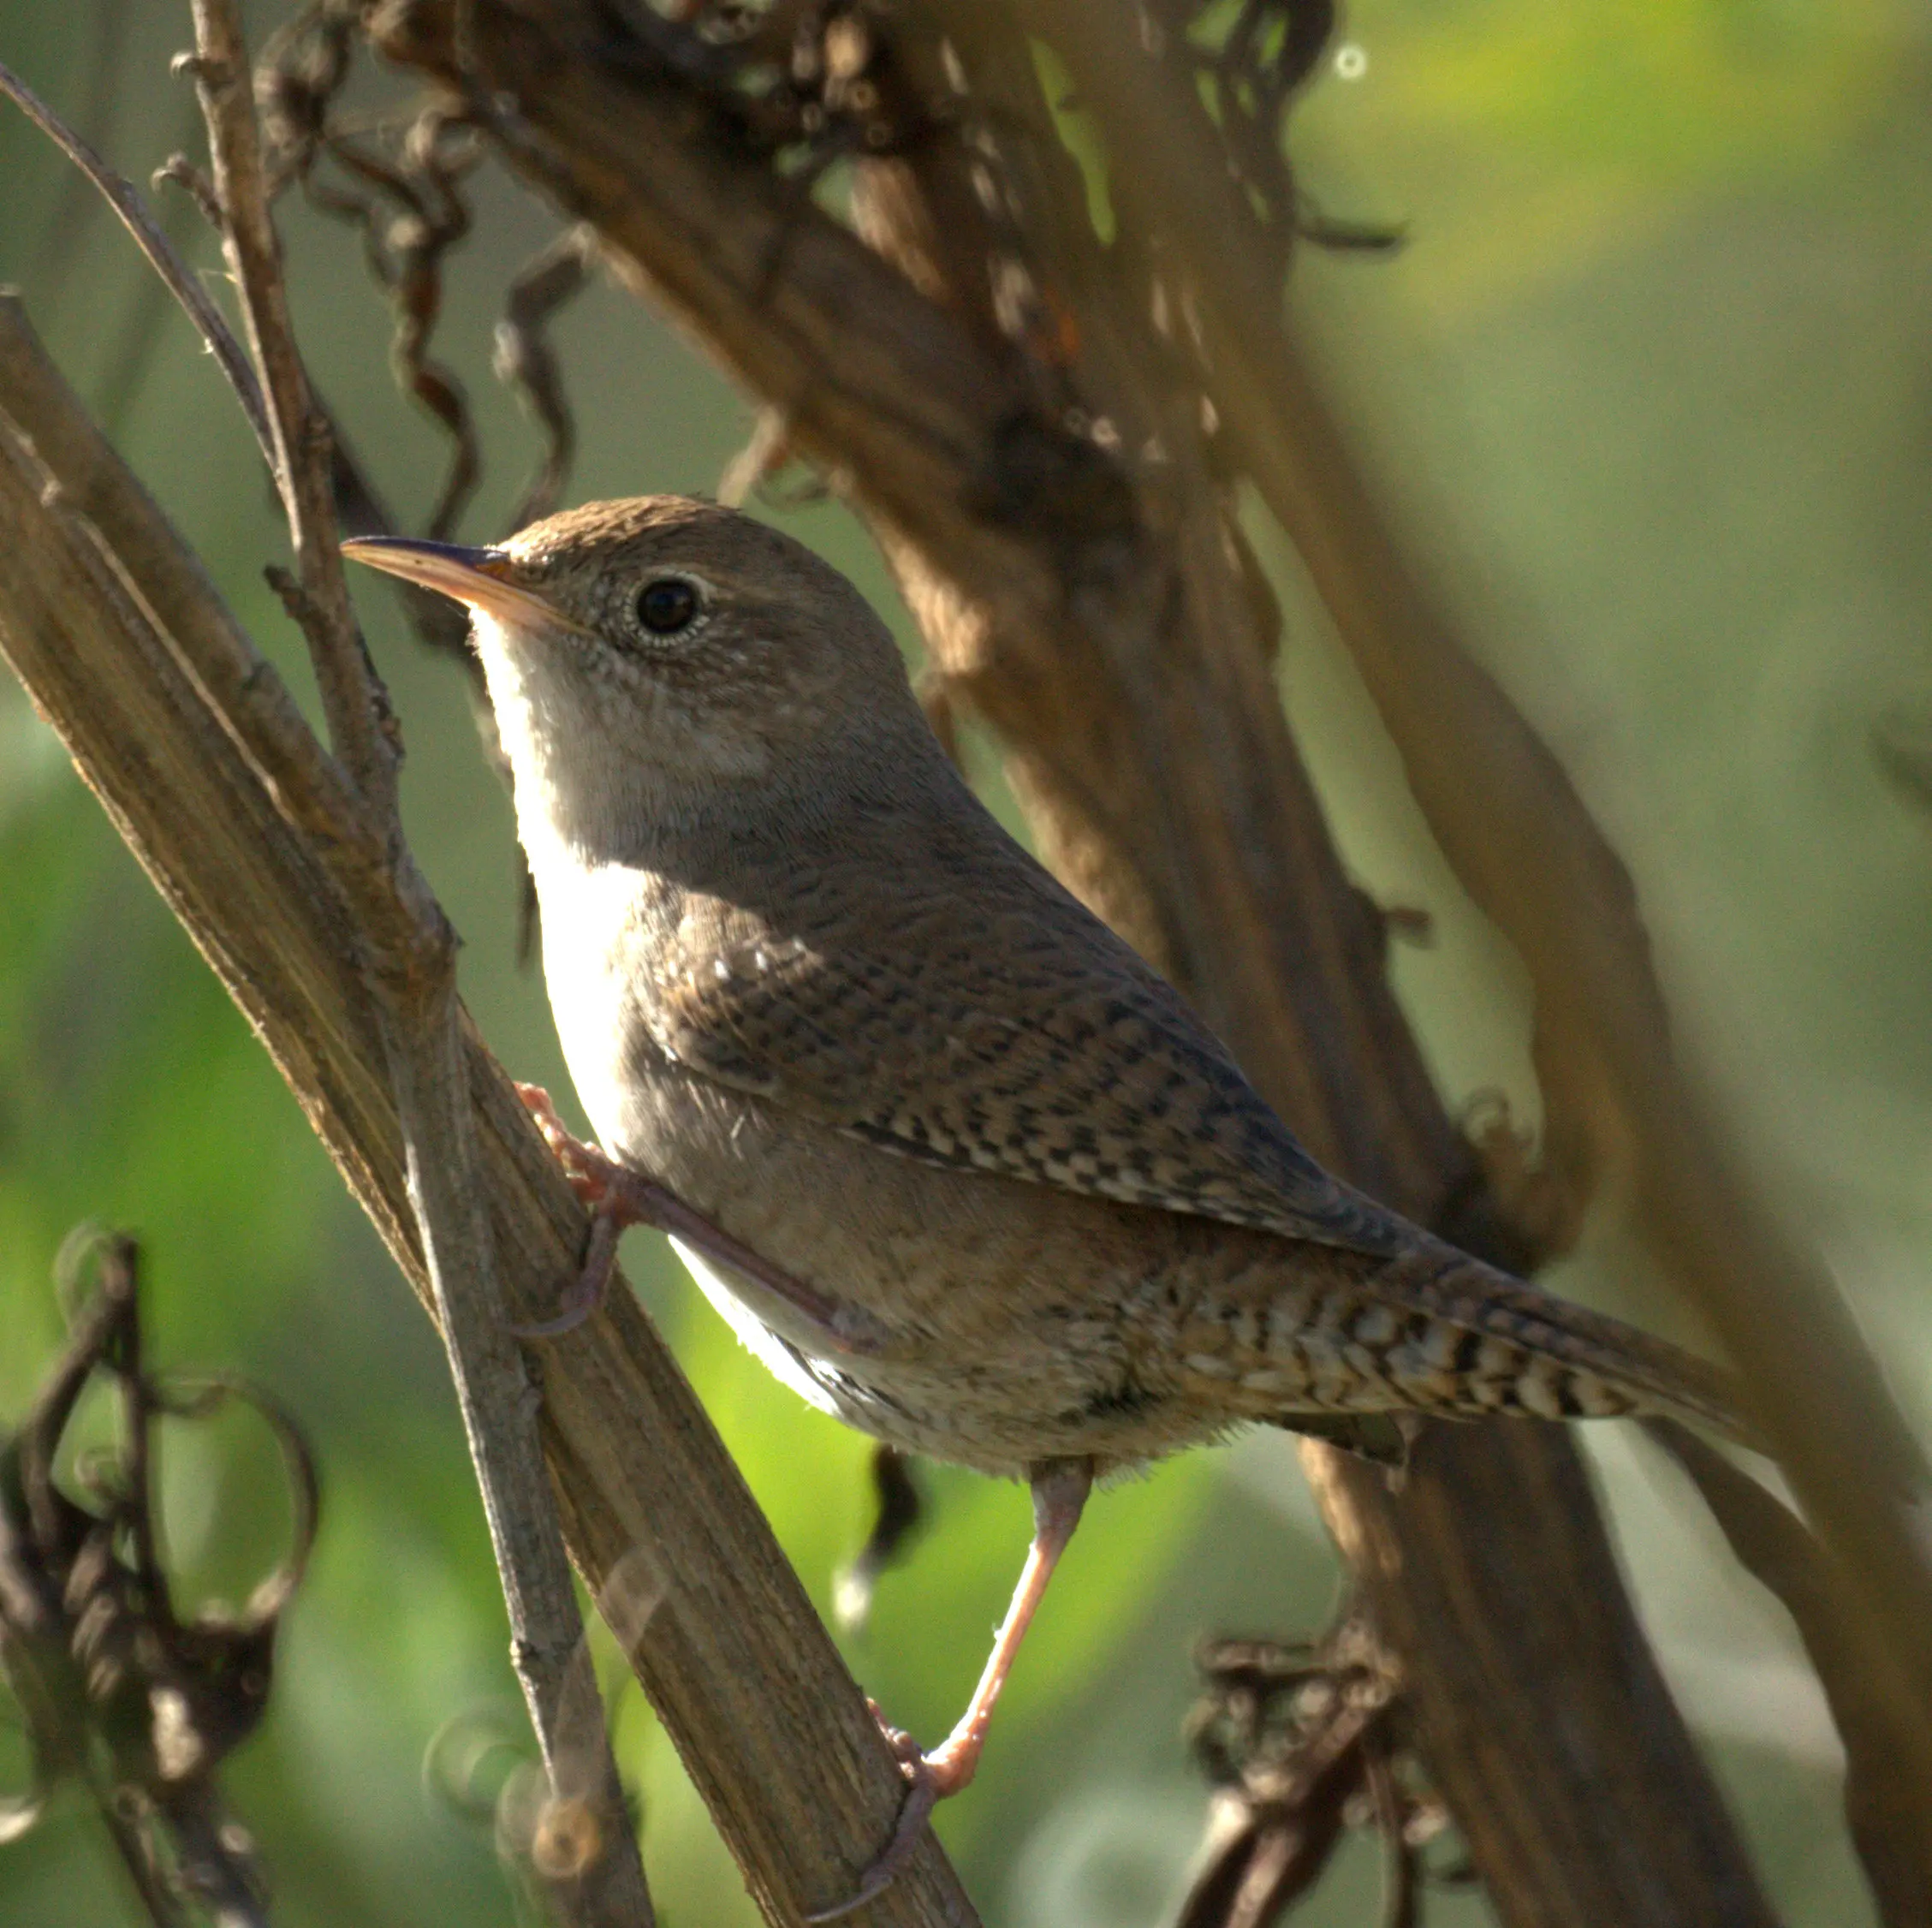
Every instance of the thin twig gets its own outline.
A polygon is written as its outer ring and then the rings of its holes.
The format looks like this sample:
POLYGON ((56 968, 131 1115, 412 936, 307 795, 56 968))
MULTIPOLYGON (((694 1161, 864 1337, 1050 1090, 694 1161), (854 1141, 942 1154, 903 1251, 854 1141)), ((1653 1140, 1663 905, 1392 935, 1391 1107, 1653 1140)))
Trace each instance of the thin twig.
MULTIPOLYGON (((123 102, 122 82, 131 39, 125 28, 129 0, 95 0, 91 27, 88 68, 74 122, 96 149, 115 146, 113 136, 123 102)), ((56 197, 48 211, 37 240, 27 277, 37 286, 47 286, 56 298, 63 293, 80 252, 75 244, 86 230, 93 206, 88 179, 80 171, 64 172, 56 197)))
POLYGON ((289 315, 280 247, 270 214, 241 27, 235 0, 192 0, 197 45, 191 65, 209 132, 214 193, 224 216, 224 247, 240 291, 247 329, 268 403, 272 468, 282 496, 308 617, 304 625, 335 752, 383 823, 394 822, 398 757, 386 695, 366 651, 350 602, 333 514, 326 424, 313 405, 289 315))
MULTIPOLYGON (((222 692, 221 711, 242 727, 249 752, 292 820, 311 833, 333 865, 348 859, 363 872, 385 860, 372 844, 357 797, 344 785, 340 769, 321 751, 279 677, 239 628, 229 624, 220 646, 205 652, 204 660, 233 674, 222 692)), ((214 354, 249 421, 272 473, 277 462, 259 380, 247 354, 133 185, 110 168, 15 74, 0 63, 0 87, 55 141, 112 205, 214 354)), ((169 575, 172 612, 198 623, 216 604, 203 581, 186 582, 169 575)), ((33 350, 30 332, 15 305, 0 351, 24 374, 33 350)), ((136 554, 169 554, 169 544, 156 539, 158 514, 146 503, 140 529, 119 532, 134 540, 136 554)), ((212 190, 198 176, 189 190, 222 229, 218 207, 210 208, 212 190)), ((86 458, 81 472, 93 479, 102 469, 97 452, 77 446, 71 453, 86 458)), ((179 155, 161 173, 177 182, 193 170, 179 155)))
POLYGON ((512 1635, 512 1653, 554 1794, 560 1799, 572 1780, 588 1784, 586 1806, 598 1838, 583 1868, 550 1887, 562 1919, 583 1928, 649 1928, 654 1918, 597 1693, 583 1690, 585 1635, 536 1418, 542 1395, 508 1325, 492 1231, 479 1180, 474 1118, 453 973, 443 977, 441 998, 420 1012, 383 1014, 383 1033, 405 1139, 407 1179, 503 1586, 512 1635))
POLYGON ((277 1629, 313 1538, 315 1486, 306 1446, 287 1415, 265 1407, 296 1481, 296 1544, 278 1583, 259 1589, 241 1616, 208 1610, 181 1619, 161 1553, 156 1519, 155 1425, 161 1413, 201 1418, 241 1386, 224 1379, 177 1397, 150 1376, 143 1361, 136 1242, 123 1235, 88 1234, 65 1251, 92 1255, 98 1276, 64 1349, 16 1430, 0 1443, 0 1669, 21 1705, 33 1782, 28 1802, 12 1804, 9 1839, 22 1834, 60 1782, 77 1780, 87 1788, 155 1928, 186 1928, 192 1916, 228 1928, 266 1928, 262 1875, 252 1846, 225 1809, 215 1778, 226 1758, 256 1730, 267 1708, 277 1629), (57 1479, 78 1404, 91 1384, 114 1389, 119 1442, 105 1461, 78 1466, 69 1485, 57 1479), (128 1709, 166 1697, 177 1706, 178 1734, 126 1717, 128 1709))
POLYGON ((1391 1756, 1378 1737, 1366 1749, 1365 1770, 1376 1810, 1383 1864, 1381 1928, 1418 1928, 1420 1903, 1420 1864, 1418 1852, 1407 1838, 1407 1817, 1391 1756))
POLYGON ((235 394, 271 471, 276 466, 276 454, 260 387, 247 356, 221 314, 130 182, 113 170, 43 100, 3 63, 0 63, 0 87, 93 183, 124 223, 152 266, 196 327, 235 394))
POLYGON ((557 311, 583 289, 597 261, 597 241, 593 229, 579 223, 566 230, 520 269, 509 286, 494 336, 492 369, 498 379, 512 389, 543 431, 545 451, 507 521, 511 532, 549 515, 557 505, 576 450, 576 426, 564 389, 561 365, 546 329, 557 311))
POLYGON ((176 152, 154 174, 152 183, 158 187, 164 181, 180 187, 189 196, 218 239, 224 226, 223 213, 212 184, 205 174, 183 152, 176 152))

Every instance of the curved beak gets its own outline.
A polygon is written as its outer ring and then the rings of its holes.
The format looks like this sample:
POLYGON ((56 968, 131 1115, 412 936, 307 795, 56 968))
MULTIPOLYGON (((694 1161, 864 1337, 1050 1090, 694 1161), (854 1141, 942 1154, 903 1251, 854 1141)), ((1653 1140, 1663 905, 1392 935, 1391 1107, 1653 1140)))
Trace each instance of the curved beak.
POLYGON ((514 580, 514 562, 505 551, 489 548, 474 548, 395 537, 372 536, 352 538, 340 544, 343 556, 453 598, 512 626, 528 628, 541 624, 575 630, 580 627, 546 600, 514 580))

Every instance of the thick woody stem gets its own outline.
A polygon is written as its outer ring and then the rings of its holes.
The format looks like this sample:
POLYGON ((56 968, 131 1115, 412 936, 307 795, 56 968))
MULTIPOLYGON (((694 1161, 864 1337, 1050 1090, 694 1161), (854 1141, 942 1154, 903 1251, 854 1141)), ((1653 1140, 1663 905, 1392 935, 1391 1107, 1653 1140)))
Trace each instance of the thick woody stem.
MULTIPOLYGON (((247 1018, 420 1300, 437 1314, 373 986, 358 964, 370 928, 394 919, 376 872, 330 876, 312 838, 287 813, 221 692, 286 704, 271 669, 236 646, 241 634, 151 500, 101 437, 33 338, 15 301, 0 301, 0 547, 17 562, 0 575, 0 646, 122 835, 247 1018)), ((548 1348, 538 1425, 571 1551, 710 1806, 767 1919, 782 1928, 848 1895, 891 1832, 905 1785, 872 1717, 701 1407, 621 1281, 599 1315, 548 1348)), ((461 1079, 475 1120, 478 1183, 511 1318, 547 1312, 580 1265, 585 1215, 514 1091, 458 1009, 461 1079)), ((897 1883, 870 1906, 876 1928, 973 1928, 974 1914, 930 1835, 897 1883)), ((603 1746, 602 1723, 580 1669, 566 1675, 558 1732, 603 1746)), ((564 1795, 598 1788, 578 1752, 564 1795)))

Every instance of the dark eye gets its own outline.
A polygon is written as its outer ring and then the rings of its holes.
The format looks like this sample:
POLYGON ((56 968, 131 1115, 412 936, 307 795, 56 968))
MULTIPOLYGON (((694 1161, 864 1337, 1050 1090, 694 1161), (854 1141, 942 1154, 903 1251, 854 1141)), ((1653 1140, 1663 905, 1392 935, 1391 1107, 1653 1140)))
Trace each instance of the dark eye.
POLYGON ((688 627, 698 613, 699 599, 697 591, 688 581, 675 576, 652 580, 639 592, 636 604, 637 618, 646 631, 657 635, 670 635, 688 627))

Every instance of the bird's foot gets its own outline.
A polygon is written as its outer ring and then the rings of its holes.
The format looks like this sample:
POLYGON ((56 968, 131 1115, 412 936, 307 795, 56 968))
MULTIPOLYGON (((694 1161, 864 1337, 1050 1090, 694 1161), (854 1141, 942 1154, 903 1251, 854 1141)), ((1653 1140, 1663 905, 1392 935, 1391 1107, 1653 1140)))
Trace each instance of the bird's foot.
POLYGON ((511 1323, 507 1328, 512 1336, 523 1340, 553 1338, 571 1331, 585 1323, 602 1306, 614 1270, 617 1239, 625 1222, 607 1199, 593 1205, 590 1235, 580 1273, 560 1300, 557 1312, 545 1319, 511 1323))
POLYGON ((973 1778, 981 1749, 977 1739, 965 1739, 957 1732, 931 1754, 924 1752, 911 1735, 888 1723, 874 1702, 867 1702, 908 1783, 908 1790, 887 1845, 865 1871, 851 1896, 830 1907, 805 1916, 806 1922, 816 1925, 841 1920, 885 1890, 911 1861, 936 1802, 962 1790, 973 1778))
POLYGON ((626 1171, 596 1147, 575 1137, 562 1122, 545 1087, 520 1082, 514 1087, 564 1169, 580 1201, 594 1209, 604 1205, 616 1189, 626 1171))
POLYGON ((578 1276, 552 1316, 544 1319, 510 1324, 508 1329, 513 1336, 526 1340, 556 1337, 586 1323, 601 1306, 614 1269, 618 1235, 634 1217, 624 1208, 621 1180, 629 1175, 595 1147, 576 1138, 562 1122, 546 1089, 538 1085, 517 1083, 515 1089, 562 1166, 580 1202, 591 1208, 593 1217, 584 1261, 578 1276))

